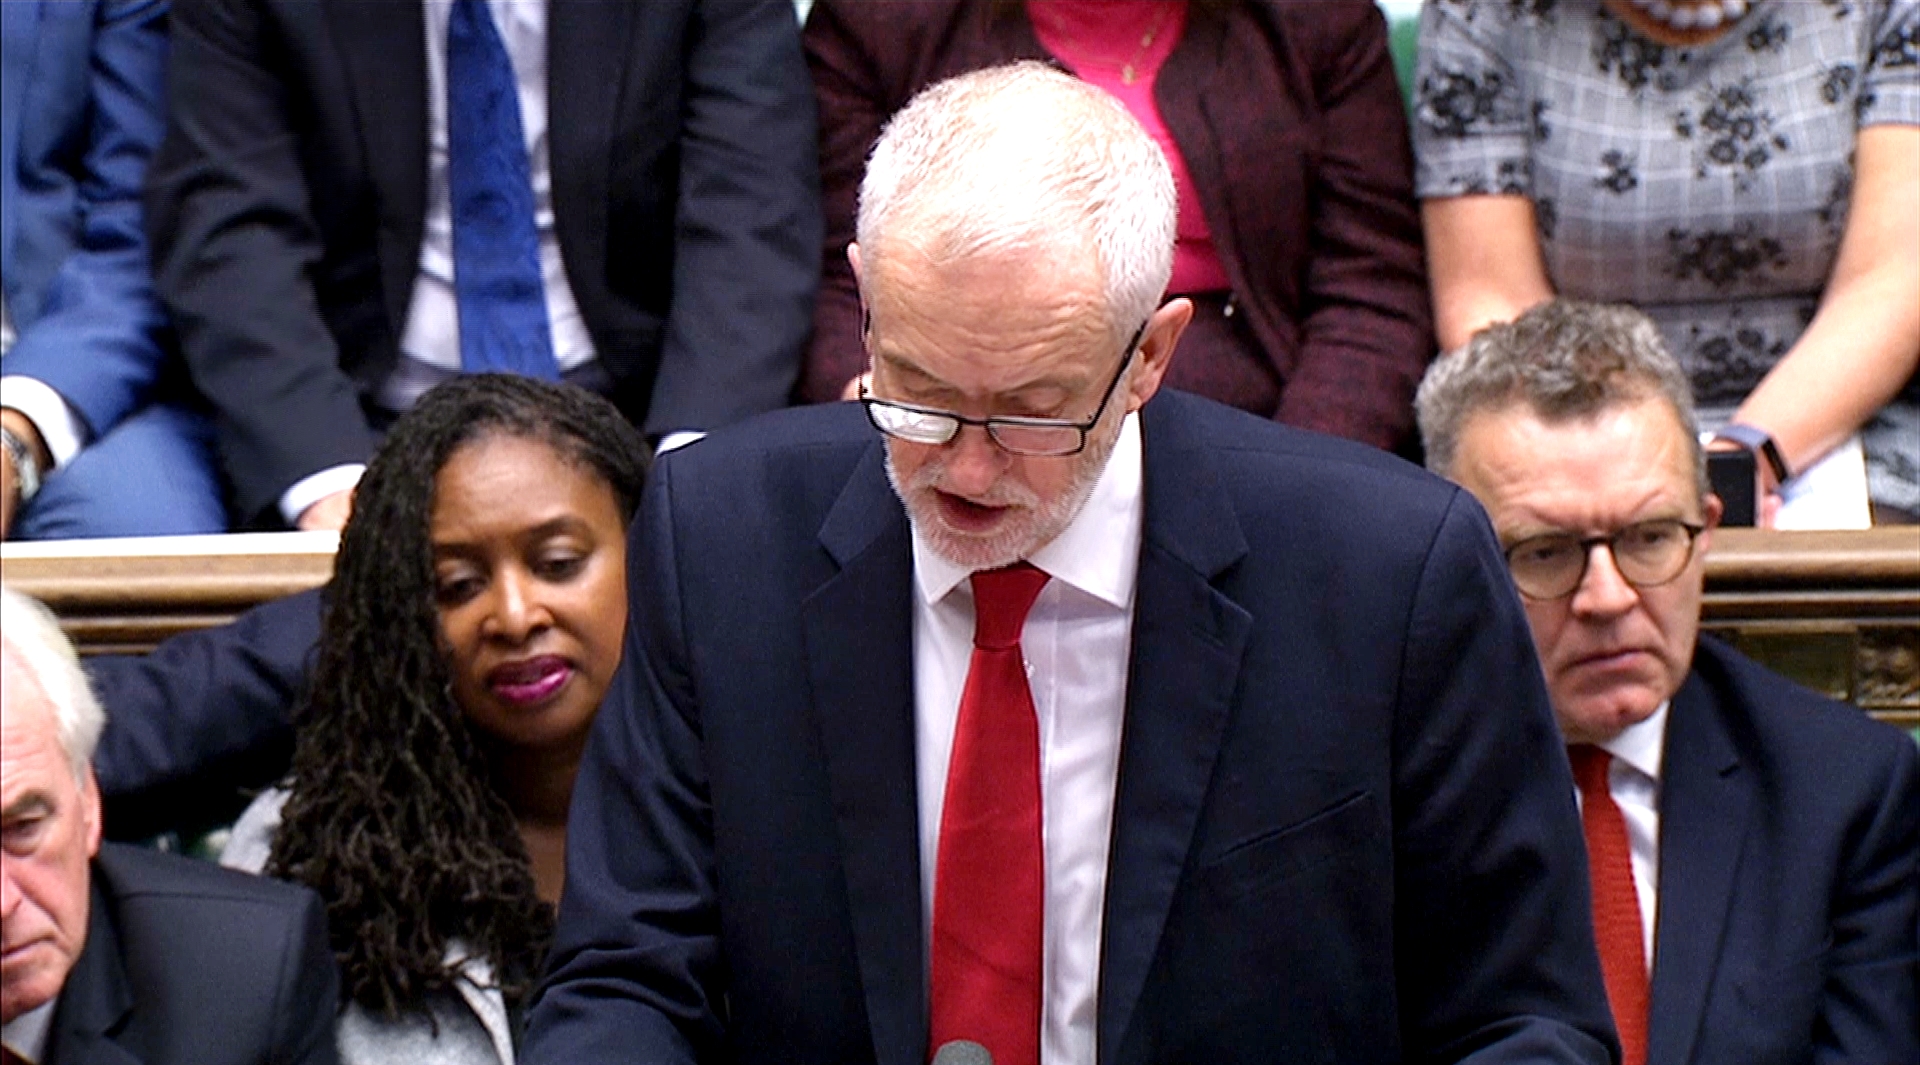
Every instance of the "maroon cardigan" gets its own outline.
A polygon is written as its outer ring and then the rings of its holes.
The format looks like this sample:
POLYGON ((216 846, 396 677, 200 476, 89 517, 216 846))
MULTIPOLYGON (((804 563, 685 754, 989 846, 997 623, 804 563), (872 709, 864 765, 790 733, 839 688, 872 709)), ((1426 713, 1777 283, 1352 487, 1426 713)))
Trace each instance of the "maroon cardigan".
MULTIPOLYGON (((1406 119, 1388 51, 1385 25, 1372 0, 1253 0, 1235 5, 1194 4, 1185 34, 1159 73, 1155 99, 1198 188, 1202 209, 1251 332, 1284 385, 1278 409, 1265 412, 1284 422, 1392 448, 1412 437, 1411 396, 1435 349, 1406 119)), ((822 283, 798 398, 830 402, 865 365, 857 291, 844 251, 854 235, 859 184, 867 157, 886 119, 922 87, 956 74, 1022 58, 1052 60, 1037 39, 1022 7, 972 0, 816 0, 803 36, 819 105, 822 185, 826 226, 822 283)))

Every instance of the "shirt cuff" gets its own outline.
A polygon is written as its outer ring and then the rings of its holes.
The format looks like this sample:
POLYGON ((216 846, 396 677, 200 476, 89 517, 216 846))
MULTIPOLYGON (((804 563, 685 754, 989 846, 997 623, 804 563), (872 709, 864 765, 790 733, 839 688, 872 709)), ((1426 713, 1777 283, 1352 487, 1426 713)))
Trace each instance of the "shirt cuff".
POLYGON ((52 458, 53 469, 45 472, 50 473, 67 465, 85 445, 89 432, 85 421, 54 389, 37 379, 15 375, 0 377, 0 405, 15 410, 32 422, 52 458))
POLYGON ((707 434, 703 431, 689 430, 681 430, 665 433, 655 448, 655 455, 661 455, 702 439, 707 434))
POLYGON ((354 488, 366 470, 365 464, 353 463, 330 467, 301 479, 284 492, 279 501, 280 511, 287 525, 293 526, 305 510, 322 499, 342 491, 354 488))

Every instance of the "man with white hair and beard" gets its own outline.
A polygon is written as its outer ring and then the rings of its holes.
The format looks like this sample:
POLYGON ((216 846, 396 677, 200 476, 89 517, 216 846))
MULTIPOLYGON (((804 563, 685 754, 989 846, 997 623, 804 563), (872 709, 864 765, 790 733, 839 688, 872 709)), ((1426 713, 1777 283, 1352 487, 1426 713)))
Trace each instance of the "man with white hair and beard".
POLYGON ((1192 307, 1161 299, 1171 268, 1176 199, 1163 156, 1143 129, 1102 92, 1046 66, 1019 63, 931 86, 896 116, 868 164, 852 257, 867 310, 871 381, 861 403, 781 412, 663 458, 632 531, 628 647, 576 779, 565 892, 548 981, 530 1008, 528 1062, 1110 1063, 1114 1062, 1608 1062, 1613 1037, 1590 933, 1573 791, 1518 605, 1484 516, 1462 492, 1373 450, 1287 429, 1158 387, 1192 307))
POLYGON ((70 645, 46 609, 9 589, 0 588, 0 906, 0 1009, 5 1065, 330 1065, 336 1060, 332 1020, 338 1005, 337 978, 319 900, 303 888, 223 870, 209 863, 101 842, 100 795, 89 761, 104 720, 70 645))

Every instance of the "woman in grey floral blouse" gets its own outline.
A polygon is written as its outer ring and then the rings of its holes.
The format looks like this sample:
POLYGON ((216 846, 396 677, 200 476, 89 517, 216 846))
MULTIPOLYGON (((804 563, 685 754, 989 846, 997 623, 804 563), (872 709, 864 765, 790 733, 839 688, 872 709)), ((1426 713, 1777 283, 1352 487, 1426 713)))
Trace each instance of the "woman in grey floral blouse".
POLYGON ((1555 295, 1635 304, 1654 318, 1691 379, 1705 426, 1759 450, 1769 436, 1789 475, 1783 488, 1762 460, 1768 487, 1786 498, 1779 525, 1846 524, 1825 487, 1859 481, 1855 433, 1863 439, 1876 521, 1920 518, 1920 64, 1920 0, 1429 0, 1422 14, 1414 133, 1439 340, 1450 351, 1479 328, 1555 295))

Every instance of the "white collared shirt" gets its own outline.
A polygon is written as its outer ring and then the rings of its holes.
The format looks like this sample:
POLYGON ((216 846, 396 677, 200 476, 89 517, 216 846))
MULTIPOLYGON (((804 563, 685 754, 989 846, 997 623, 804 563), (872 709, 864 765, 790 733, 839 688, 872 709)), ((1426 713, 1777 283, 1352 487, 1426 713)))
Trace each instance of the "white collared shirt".
POLYGON ((1609 771, 1609 792, 1623 815, 1630 848, 1630 862, 1641 915, 1644 950, 1650 972, 1654 962, 1658 901, 1659 803, 1665 729, 1671 701, 1663 702, 1647 719, 1627 728, 1609 741, 1596 745, 1612 755, 1609 771))
POLYGON ((0 1029, 0 1043, 30 1064, 45 1061, 54 1016, 59 999, 57 995, 47 1002, 20 1015, 0 1029))
MULTIPOLYGON (((1137 414, 1129 414, 1104 471, 1077 516, 1058 536, 1027 559, 1053 578, 1041 592, 1022 631, 1022 647, 1039 725, 1045 891, 1041 1060, 1046 1065, 1094 1061, 1104 898, 1131 645, 1134 595, 1143 530, 1142 446, 1137 414)), ((947 769, 972 647, 974 608, 968 573, 934 553, 916 533, 913 539, 915 573, 914 638, 917 780, 924 917, 930 923, 947 769)))

